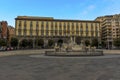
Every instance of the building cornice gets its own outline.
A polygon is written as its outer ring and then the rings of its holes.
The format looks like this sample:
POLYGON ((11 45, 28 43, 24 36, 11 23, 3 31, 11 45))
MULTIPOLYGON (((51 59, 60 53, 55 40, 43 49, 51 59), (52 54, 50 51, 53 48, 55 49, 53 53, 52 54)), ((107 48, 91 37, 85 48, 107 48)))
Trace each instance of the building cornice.
POLYGON ((22 16, 17 16, 19 17, 15 18, 15 20, 28 20, 41 21, 53 21, 66 22, 91 22, 100 23, 100 21, 88 20, 78 20, 64 19, 55 19, 52 17, 36 17, 22 16))

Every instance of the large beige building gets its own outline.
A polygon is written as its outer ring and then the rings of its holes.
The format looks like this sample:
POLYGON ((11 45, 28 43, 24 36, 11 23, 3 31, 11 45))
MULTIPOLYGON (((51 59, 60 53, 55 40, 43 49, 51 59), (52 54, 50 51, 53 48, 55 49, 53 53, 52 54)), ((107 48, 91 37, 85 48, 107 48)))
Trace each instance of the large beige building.
POLYGON ((99 21, 83 20, 69 20, 59 19, 55 19, 52 17, 42 17, 26 16, 17 16, 19 17, 15 18, 15 33, 16 35, 19 39, 20 40, 24 38, 30 39, 43 38, 45 41, 49 39, 53 39, 56 43, 59 40, 63 40, 64 43, 68 42, 70 39, 71 37, 75 43, 77 37, 80 37, 82 41, 83 40, 87 40, 92 41, 93 38, 98 38, 96 39, 100 40, 100 23, 99 21))
POLYGON ((102 41, 104 41, 106 43, 106 47, 109 48, 113 48, 114 47, 113 42, 115 38, 119 38, 120 36, 120 14, 115 14, 117 15, 110 15, 98 17, 97 16, 96 21, 100 21, 102 23, 100 24, 101 28, 100 26, 101 31, 101 35, 102 41))

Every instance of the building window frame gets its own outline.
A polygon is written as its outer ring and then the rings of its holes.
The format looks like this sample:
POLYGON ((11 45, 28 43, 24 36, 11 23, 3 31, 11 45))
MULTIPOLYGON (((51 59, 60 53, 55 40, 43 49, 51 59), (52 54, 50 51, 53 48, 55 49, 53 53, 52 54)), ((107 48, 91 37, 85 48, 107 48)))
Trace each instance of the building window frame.
POLYGON ((86 23, 86 32, 88 32, 88 23, 86 23))
POLYGON ((74 22, 72 22, 72 30, 74 30, 74 22))
POLYGON ((62 30, 62 24, 63 23, 59 22, 59 30, 62 30))
POLYGON ((98 36, 98 34, 97 23, 95 25, 95 34, 97 38, 98 36))
POLYGON ((80 32, 84 31, 83 30, 83 24, 81 22, 80 28, 80 32))
POLYGON ((18 35, 21 36, 21 29, 18 29, 18 35))
POLYGON ((53 22, 51 22, 51 30, 53 30, 53 26, 54 28, 53 23, 53 22))
POLYGON ((31 20, 30 22, 30 36, 32 36, 33 29, 33 25, 31 20))
POLYGON ((57 26, 57 22, 55 22, 55 30, 58 30, 57 26))
POLYGON ((38 37, 39 31, 39 24, 37 20, 36 25, 36 34, 38 37))
POLYGON ((21 22, 20 20, 19 22, 19 25, 18 25, 20 29, 22 23, 21 22))
POLYGON ((50 22, 46 21, 46 30, 49 30, 49 23, 50 22))
POLYGON ((42 21, 41 24, 41 29, 43 32, 44 28, 44 21, 42 21))
POLYGON ((79 31, 79 27, 78 24, 80 23, 76 23, 76 32, 79 31))
POLYGON ((26 23, 26 19, 24 22, 24 28, 26 28, 27 24, 26 23))

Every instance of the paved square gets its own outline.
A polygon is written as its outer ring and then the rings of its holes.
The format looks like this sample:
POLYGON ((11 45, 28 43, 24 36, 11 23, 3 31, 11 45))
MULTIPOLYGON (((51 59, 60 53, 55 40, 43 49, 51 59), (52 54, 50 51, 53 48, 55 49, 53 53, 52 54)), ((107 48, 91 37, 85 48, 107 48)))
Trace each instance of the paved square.
POLYGON ((54 57, 52 57, 40 55, 37 55, 41 57, 34 57, 34 55, 24 55, 20 56, 21 55, 17 56, 12 56, 0 57, 0 80, 120 80, 120 57, 111 57, 105 58, 107 57, 99 58, 101 57, 96 58, 90 57, 85 58, 83 57, 58 57, 60 58, 54 57))

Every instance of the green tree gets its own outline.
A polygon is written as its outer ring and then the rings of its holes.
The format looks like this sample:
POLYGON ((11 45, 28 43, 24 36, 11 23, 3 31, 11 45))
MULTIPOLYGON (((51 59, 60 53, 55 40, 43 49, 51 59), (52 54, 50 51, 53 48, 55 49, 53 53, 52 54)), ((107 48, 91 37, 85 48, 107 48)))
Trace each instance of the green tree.
POLYGON ((119 49, 120 45, 120 38, 116 38, 115 40, 114 38, 114 46, 118 47, 119 49))
POLYGON ((20 46, 25 48, 26 47, 28 46, 28 40, 27 39, 23 39, 20 43, 20 46))
POLYGON ((106 46, 106 45, 105 41, 103 41, 102 40, 101 45, 104 49, 106 46))
POLYGON ((98 47, 98 39, 96 38, 95 37, 92 41, 91 46, 95 46, 98 47))
POLYGON ((58 40, 58 44, 61 48, 62 47, 63 41, 64 40, 60 39, 58 40))
POLYGON ((79 44, 81 43, 81 38, 80 37, 76 37, 76 43, 79 44))
POLYGON ((89 40, 85 40, 85 44, 86 46, 90 45, 90 41, 89 40))
POLYGON ((18 39, 13 37, 13 39, 12 37, 10 43, 12 47, 17 47, 18 43, 18 39))
POLYGON ((29 48, 32 48, 33 46, 33 41, 34 40, 30 39, 29 38, 28 43, 29 48))
POLYGON ((42 39, 38 39, 37 45, 43 47, 44 45, 44 40, 42 39))
POLYGON ((7 43, 5 39, 0 39, 0 46, 7 46, 7 43))
POLYGON ((48 46, 50 47, 54 45, 54 41, 51 39, 49 39, 48 42, 48 46))

